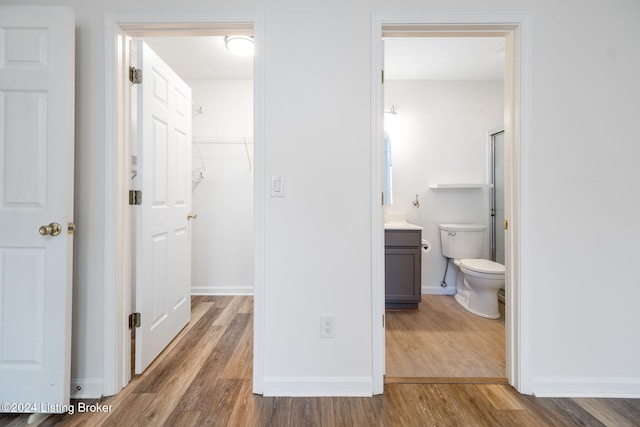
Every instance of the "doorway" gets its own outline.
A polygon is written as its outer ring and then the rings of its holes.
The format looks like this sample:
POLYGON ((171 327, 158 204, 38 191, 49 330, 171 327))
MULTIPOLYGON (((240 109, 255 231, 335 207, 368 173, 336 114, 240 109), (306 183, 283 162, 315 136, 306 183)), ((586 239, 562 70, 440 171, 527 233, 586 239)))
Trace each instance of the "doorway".
MULTIPOLYGON (((132 279, 135 284, 133 311, 141 313, 140 327, 130 329, 136 345, 136 372, 141 372, 168 344, 187 321, 190 295, 253 294, 253 70, 251 54, 239 55, 226 48, 227 42, 237 37, 250 43, 250 30, 241 36, 202 35, 134 37, 131 41, 133 62, 147 61, 152 63, 142 70, 143 82, 131 86, 133 100, 131 121, 132 188, 143 191, 142 206, 131 208, 136 219, 132 227, 136 249, 132 279), (179 144, 169 150, 169 170, 176 177, 168 183, 159 172, 166 166, 152 162, 151 150, 164 146, 165 141, 147 145, 145 149, 138 149, 140 130, 147 131, 148 138, 152 136, 150 123, 164 119, 138 109, 139 102, 148 99, 150 109, 157 104, 164 92, 154 88, 174 79, 180 82, 182 92, 189 95, 185 106, 175 103, 182 110, 176 120, 189 118, 188 128, 177 132, 156 132, 174 137, 167 139, 179 144), (184 211, 170 217, 181 224, 176 229, 185 249, 173 248, 162 235, 172 237, 174 233, 158 234, 158 222, 169 208, 184 211), (178 280, 163 280, 169 275, 158 273, 175 263, 186 285, 177 285, 178 280), (168 190, 159 192, 171 198, 181 194, 176 204, 150 200, 164 185, 168 190), (157 267, 150 268, 147 258, 161 257, 166 244, 175 255, 161 260, 157 267), (155 224, 153 238, 140 238, 150 220, 155 224), (180 322, 171 328, 162 327, 161 322, 168 323, 179 313, 180 322), (166 294, 167 302, 162 299, 153 306, 147 302, 158 299, 166 294), (156 84, 157 75, 164 69, 163 78, 156 84), (152 325, 149 318, 152 313, 158 320, 152 325), (177 295, 184 304, 174 304, 177 295), (179 160, 186 163, 186 168, 178 165, 179 160), (153 280, 143 279, 153 274, 153 280)), ((169 100, 174 99, 181 90, 167 91, 169 100)))
POLYGON ((489 259, 489 225, 487 211, 491 189, 488 179, 486 137, 487 129, 504 126, 504 99, 505 37, 452 35, 422 37, 414 35, 400 37, 384 37, 385 79, 384 83, 385 113, 384 117, 385 139, 392 141, 394 194, 393 203, 384 205, 384 214, 404 213, 408 222, 422 227, 421 234, 430 250, 421 250, 421 301, 418 310, 386 312, 386 382, 396 378, 504 378, 504 318, 490 321, 468 313, 452 298, 456 291, 456 269, 441 253, 439 223, 463 223, 482 224, 486 229, 486 247, 476 257, 489 259))
MULTIPOLYGON (((128 75, 128 41, 134 37, 168 37, 223 36, 251 32, 257 47, 262 43, 262 16, 257 14, 188 13, 172 13, 170 19, 161 16, 142 14, 111 14, 107 16, 107 40, 112 40, 114 44, 109 44, 106 53, 107 67, 114 72, 107 79, 107 116, 108 140, 107 206, 115 207, 114 217, 107 215, 106 236, 116 236, 115 241, 107 239, 108 251, 107 272, 111 266, 115 276, 105 279, 115 282, 116 286, 108 286, 105 292, 105 348, 113 348, 114 352, 105 355, 105 395, 115 394, 130 381, 130 341, 128 337, 128 326, 125 322, 131 303, 132 284, 130 278, 135 265, 131 260, 131 220, 127 205, 120 203, 128 189, 128 181, 131 174, 129 143, 129 102, 124 75, 128 75)), ((263 152, 262 145, 262 90, 263 86, 262 59, 259 47, 253 61, 253 87, 251 91, 254 100, 253 113, 254 122, 252 139, 254 144, 252 160, 253 182, 254 258, 254 392, 260 393, 262 386, 262 297, 263 270, 262 261, 264 227, 259 218, 263 218, 262 189, 263 152)))
MULTIPOLYGON (((373 285, 374 301, 372 313, 374 324, 381 316, 384 321, 384 260, 383 211, 379 203, 382 187, 383 119, 384 103, 381 79, 383 56, 381 42, 383 37, 432 36, 490 36, 504 37, 506 58, 505 89, 505 129, 506 155, 509 160, 506 175, 506 217, 516 225, 522 216, 523 190, 526 176, 521 169, 521 163, 526 153, 524 141, 529 139, 527 132, 529 121, 527 106, 529 101, 530 35, 530 23, 527 16, 431 15, 380 14, 374 16, 372 30, 372 127, 374 155, 372 165, 372 201, 377 197, 378 203, 372 203, 372 258, 375 264, 373 285)), ((531 320, 523 303, 531 295, 527 288, 521 288, 520 251, 523 235, 521 227, 516 227, 507 231, 505 252, 507 271, 505 279, 507 307, 505 315, 506 332, 505 336, 506 374, 508 382, 521 392, 527 392, 528 358, 531 350, 521 338, 531 334, 531 320)), ((374 392, 380 392, 383 388, 385 368, 384 351, 385 347, 384 322, 381 330, 374 330, 374 392)))

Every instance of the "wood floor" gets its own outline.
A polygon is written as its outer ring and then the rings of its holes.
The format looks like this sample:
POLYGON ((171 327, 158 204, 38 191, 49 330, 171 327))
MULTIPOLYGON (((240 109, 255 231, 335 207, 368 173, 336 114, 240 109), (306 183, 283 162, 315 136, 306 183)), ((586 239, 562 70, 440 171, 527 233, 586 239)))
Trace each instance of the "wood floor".
POLYGON ((395 382, 399 379, 420 377, 427 378, 460 378, 491 379, 495 382, 504 381, 505 373, 505 327, 504 316, 495 320, 482 318, 467 311, 456 302, 453 296, 441 295, 423 295, 418 311, 386 311, 386 372, 387 382, 395 382))
MULTIPOLYGON (((519 394, 506 384, 387 384, 383 395, 366 398, 309 398, 263 397, 251 393, 252 337, 252 299, 248 297, 193 297, 192 321, 142 376, 137 377, 117 396, 102 399, 98 402, 107 412, 52 415, 33 424, 43 426, 226 426, 497 426, 625 426, 640 425, 640 399, 594 399, 538 398, 519 394)), ((25 426, 28 415, 0 414, 0 426, 25 426)))

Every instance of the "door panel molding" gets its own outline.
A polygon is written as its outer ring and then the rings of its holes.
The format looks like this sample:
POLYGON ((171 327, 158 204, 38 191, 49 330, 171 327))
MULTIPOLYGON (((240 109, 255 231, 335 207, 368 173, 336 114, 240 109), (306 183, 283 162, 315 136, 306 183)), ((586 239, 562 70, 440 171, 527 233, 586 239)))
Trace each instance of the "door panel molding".
POLYGON ((136 329, 135 372, 140 375, 168 345, 189 321, 191 312, 190 296, 191 250, 189 211, 191 211, 191 144, 187 144, 192 132, 191 110, 184 107, 191 104, 191 88, 144 41, 135 41, 136 68, 142 70, 143 81, 133 86, 136 93, 137 122, 136 143, 137 172, 135 180, 135 188, 143 191, 142 204, 135 207, 136 212, 135 243, 136 248, 135 311, 142 314, 141 326, 136 329))

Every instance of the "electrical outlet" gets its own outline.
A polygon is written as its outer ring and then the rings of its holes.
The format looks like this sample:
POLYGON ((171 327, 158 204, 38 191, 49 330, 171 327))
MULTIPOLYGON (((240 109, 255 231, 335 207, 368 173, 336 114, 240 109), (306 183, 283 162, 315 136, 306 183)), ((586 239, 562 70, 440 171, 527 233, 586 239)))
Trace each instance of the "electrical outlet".
POLYGON ((322 315, 320 321, 321 319, 321 325, 320 338, 335 338, 335 329, 336 317, 332 315, 322 315))

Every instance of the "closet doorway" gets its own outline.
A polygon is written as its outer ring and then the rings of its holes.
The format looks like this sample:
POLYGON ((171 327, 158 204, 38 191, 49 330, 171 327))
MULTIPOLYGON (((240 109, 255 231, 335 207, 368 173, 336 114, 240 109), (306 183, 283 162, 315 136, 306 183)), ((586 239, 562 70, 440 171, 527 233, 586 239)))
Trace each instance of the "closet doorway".
MULTIPOLYGON (((205 37, 224 37, 237 34, 252 36, 258 45, 262 35, 262 17, 256 14, 233 15, 212 13, 208 14, 181 13, 173 14, 169 20, 161 16, 142 14, 111 14, 107 15, 106 38, 115 42, 106 49, 107 69, 113 70, 113 76, 107 79, 107 93, 114 93, 113 98, 108 97, 107 114, 108 141, 113 141, 113 149, 107 151, 108 163, 114 167, 107 170, 107 198, 117 209, 118 215, 107 215, 107 236, 115 236, 115 241, 108 240, 107 244, 113 248, 107 260, 107 270, 115 273, 113 280, 117 285, 105 290, 105 347, 114 349, 113 354, 105 356, 105 395, 117 394, 131 379, 129 330, 124 313, 130 312, 132 289, 131 276, 138 262, 131 255, 131 215, 129 206, 122 203, 132 171, 130 152, 131 120, 126 76, 128 72, 128 44, 133 39, 166 37, 185 40, 205 37)), ((262 128, 262 86, 261 55, 257 54, 249 65, 252 75, 245 86, 249 88, 248 134, 233 135, 232 143, 242 148, 243 172, 250 175, 249 201, 250 213, 244 217, 249 223, 242 225, 252 233, 248 247, 250 268, 254 272, 251 282, 247 284, 254 296, 254 392, 261 393, 263 335, 262 318, 262 261, 264 228, 260 220, 264 215, 261 195, 263 159, 261 142, 262 128), (243 138, 242 144, 236 144, 238 136, 243 138)), ((194 116, 194 132, 201 132, 211 146, 230 145, 228 135, 213 135, 197 127, 196 120, 204 115, 205 107, 196 95, 192 112, 194 116)), ((197 169, 193 171, 194 187, 206 179, 206 156, 193 149, 197 169)), ((211 60, 211 51, 200 53, 186 49, 181 53, 187 57, 211 60)), ((200 286, 199 293, 232 293, 229 288, 218 290, 213 286, 200 286)), ((198 85, 206 78, 188 78, 198 85)), ((242 271, 248 271, 245 257, 242 271)), ((192 223, 203 219, 200 214, 192 223)), ((165 62, 173 62, 166 55, 165 62)), ((182 63, 189 63, 183 56, 182 63)), ((240 287, 236 286, 232 288, 237 292, 240 287)))
MULTIPOLYGON (((144 41, 182 77, 192 90, 192 185, 193 211, 197 216, 192 223, 192 253, 191 290, 193 295, 252 295, 254 287, 254 263, 253 204, 254 194, 253 57, 235 54, 224 47, 228 36, 215 35, 211 36, 169 37, 143 37, 144 41)), ((248 32, 242 36, 250 37, 248 32)))
MULTIPOLYGON (((188 181, 189 205, 189 254, 184 256, 190 261, 185 274, 191 277, 186 292, 192 295, 252 295, 254 287, 253 184, 253 62, 251 52, 241 55, 227 48, 228 41, 237 39, 250 43, 253 39, 249 30, 229 36, 215 35, 169 37, 163 36, 137 37, 132 39, 132 46, 145 46, 183 81, 190 92, 190 103, 186 108, 191 110, 188 147, 191 168, 169 188, 177 187, 177 182, 188 181)), ((158 73, 159 67, 143 71, 142 85, 132 85, 132 90, 141 87, 158 73)), ((144 338, 155 329, 148 321, 135 331, 144 338)), ((146 129, 146 117, 139 114, 133 122, 132 129, 146 129)), ((135 152, 135 142, 130 149, 136 156, 138 166, 145 162, 145 155, 135 152)), ((153 286, 159 285, 154 295, 163 292, 162 277, 154 277, 153 286)), ((137 342, 136 353, 147 348, 145 341, 137 342)), ((169 156, 170 166, 181 157, 177 151, 175 156, 169 156)), ((140 263, 136 262, 136 274, 140 278, 140 263)), ((147 190, 141 209, 150 196, 147 190)), ((136 362, 136 372, 140 371, 140 364, 136 362)), ((136 301, 134 307, 144 306, 136 301)), ((132 135, 132 142, 137 140, 136 135, 132 135)), ((157 347, 156 355, 164 346, 157 347)), ((151 314, 142 312, 143 318, 151 314)), ((165 261, 161 265, 173 264, 165 261)))

